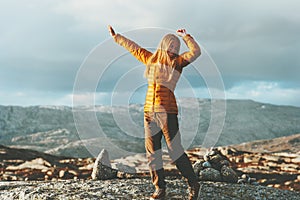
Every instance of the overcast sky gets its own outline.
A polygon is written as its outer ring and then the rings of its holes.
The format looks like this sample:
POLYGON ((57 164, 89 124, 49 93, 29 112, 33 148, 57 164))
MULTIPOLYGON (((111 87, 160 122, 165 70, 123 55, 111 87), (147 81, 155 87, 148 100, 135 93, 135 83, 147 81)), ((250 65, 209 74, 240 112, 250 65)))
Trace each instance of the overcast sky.
MULTIPOLYGON (((76 75, 85 59, 94 48, 111 38, 107 31, 107 24, 113 25, 118 32, 123 33, 133 30, 148 27, 160 27, 164 29, 175 30, 179 28, 186 28, 194 37, 211 57, 220 71, 225 87, 226 99, 249 99, 272 104, 300 106, 300 44, 299 40, 300 30, 300 2, 296 0, 251 0, 200 0, 175 1, 167 0, 161 1, 157 0, 147 1, 129 0, 125 1, 121 0, 108 1, 90 0, 85 1, 79 0, 0 0, 0 105, 11 105, 72 105, 72 93, 76 75)), ((96 103, 109 103, 110 89, 98 92, 98 96, 104 96, 103 100, 96 103)), ((207 97, 204 91, 205 86, 196 89, 200 97, 207 97)), ((107 82, 105 87, 113 89, 113 83, 107 82)))

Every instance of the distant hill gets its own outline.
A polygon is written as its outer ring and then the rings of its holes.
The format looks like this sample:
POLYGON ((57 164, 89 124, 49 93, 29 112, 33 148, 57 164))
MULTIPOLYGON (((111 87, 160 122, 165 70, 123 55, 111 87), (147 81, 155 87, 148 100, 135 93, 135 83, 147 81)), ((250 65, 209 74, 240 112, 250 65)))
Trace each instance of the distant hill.
MULTIPOLYGON (((100 126, 104 133, 104 138, 97 138, 92 136, 80 139, 74 123, 72 108, 65 106, 32 106, 28 107, 10 106, 0 106, 0 143, 9 147, 27 148, 57 155, 81 157, 91 157, 90 153, 84 148, 87 144, 98 153, 101 148, 111 148, 112 144, 121 149, 135 153, 139 153, 144 152, 143 134, 143 105, 135 104, 129 106, 129 109, 121 106, 111 108, 111 106, 81 107, 84 112, 95 113, 100 126)), ((225 123, 223 129, 216 146, 221 146, 263 139, 270 139, 283 136, 288 136, 300 132, 300 108, 291 106, 280 106, 256 102, 249 100, 226 100, 226 112, 225 123)), ((182 139, 186 149, 201 145, 208 129, 211 118, 211 108, 212 102, 207 99, 197 99, 198 106, 191 102, 191 99, 179 99, 180 112, 179 116, 182 139), (194 124, 195 118, 199 118, 199 123, 194 124), (195 108, 199 109, 199 113, 195 112, 195 108)), ((90 135, 97 135, 97 128, 89 127, 89 131, 90 135)), ((112 153, 112 158, 116 158, 123 155, 121 152, 112 153)))
POLYGON ((230 146, 241 151, 249 151, 257 153, 273 153, 284 152, 296 154, 300 154, 300 133, 288 136, 276 138, 268 140, 257 140, 245 143, 243 143, 230 146))

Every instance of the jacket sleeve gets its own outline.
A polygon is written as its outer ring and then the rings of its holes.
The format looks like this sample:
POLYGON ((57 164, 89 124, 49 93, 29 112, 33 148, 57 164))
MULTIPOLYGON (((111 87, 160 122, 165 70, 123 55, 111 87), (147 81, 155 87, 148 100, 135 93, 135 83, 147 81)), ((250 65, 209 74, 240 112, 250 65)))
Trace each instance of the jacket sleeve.
POLYGON ((187 35, 183 37, 183 39, 185 43, 189 49, 189 51, 185 52, 178 56, 178 65, 182 68, 186 66, 198 58, 201 54, 201 50, 199 46, 196 41, 195 41, 191 35, 187 34, 187 35))
POLYGON ((145 64, 147 64, 148 59, 152 56, 152 53, 145 49, 139 46, 139 45, 125 37, 120 34, 116 34, 114 37, 115 42, 122 46, 130 52, 134 57, 140 61, 145 64))

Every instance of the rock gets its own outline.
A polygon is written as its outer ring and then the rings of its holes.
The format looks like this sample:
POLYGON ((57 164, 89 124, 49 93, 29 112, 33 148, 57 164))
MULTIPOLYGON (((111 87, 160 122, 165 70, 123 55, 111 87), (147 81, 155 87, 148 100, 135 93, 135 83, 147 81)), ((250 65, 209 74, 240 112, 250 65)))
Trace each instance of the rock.
POLYGON ((233 183, 237 183, 238 181, 238 177, 234 170, 228 166, 224 165, 223 165, 221 169, 221 176, 223 181, 226 182, 233 183))
MULTIPOLYGON (((230 167, 230 163, 228 160, 228 158, 221 154, 220 150, 216 149, 212 149, 211 151, 207 152, 204 156, 204 157, 205 162, 198 161, 194 166, 194 170, 197 175, 199 175, 199 179, 201 180, 216 181, 222 181, 232 183, 237 183, 238 181, 238 177, 235 171, 230 167), (202 162, 202 166, 200 165, 202 162)), ((239 181, 244 183, 244 180, 239 181)))
POLYGON ((71 171, 65 170, 60 170, 59 173, 59 178, 67 179, 71 179, 74 178, 76 174, 70 170, 71 171))
POLYGON ((242 174, 241 178, 247 181, 249 178, 250 177, 246 174, 242 174))
POLYGON ((240 184, 246 184, 247 183, 246 180, 245 180, 241 178, 239 179, 238 179, 237 183, 240 184))
POLYGON ((194 166, 194 170, 197 175, 199 175, 199 179, 201 180, 210 181, 222 181, 232 183, 237 183, 238 179, 237 175, 233 169, 229 167, 230 165, 228 158, 221 154, 220 150, 216 149, 211 149, 211 150, 207 152, 204 156, 204 157, 205 162, 198 161, 194 166), (202 162, 202 166, 200 165, 202 162))
POLYGON ((256 182, 256 178, 252 178, 248 175, 247 174, 243 174, 241 177, 241 178, 238 179, 237 183, 242 184, 246 184, 257 185, 255 186, 259 185, 257 181, 256 182))
POLYGON ((231 163, 227 160, 222 160, 221 162, 220 160, 220 165, 223 166, 224 165, 229 166, 230 164, 231 163))
POLYGON ((206 161, 210 161, 212 157, 213 156, 217 154, 217 149, 211 149, 211 150, 207 152, 204 156, 204 160, 206 161))
POLYGON ((91 176, 93 180, 103 180, 115 178, 117 177, 117 170, 111 168, 111 166, 108 153, 105 149, 103 149, 98 156, 94 164, 93 170, 91 176))
POLYGON ((228 165, 230 164, 225 161, 226 159, 227 161, 227 158, 221 154, 221 152, 217 149, 215 148, 205 154, 204 156, 204 160, 210 163, 213 168, 218 170, 222 169, 221 168, 224 164, 228 165))
POLYGON ((60 178, 64 177, 65 173, 65 170, 60 170, 59 173, 59 178, 60 178))
POLYGON ((205 169, 201 171, 200 170, 199 176, 199 180, 204 181, 215 181, 217 182, 222 181, 221 175, 219 171, 215 169, 211 168, 207 168, 205 169))
POLYGON ((117 171, 117 176, 116 174, 117 178, 122 179, 127 179, 137 177, 139 177, 139 175, 133 173, 129 173, 121 171, 117 171))
POLYGON ((259 185, 259 183, 255 181, 256 182, 252 182, 251 184, 257 186, 259 185))
POLYGON ((17 170, 30 169, 43 170, 47 171, 51 165, 49 162, 41 158, 37 158, 30 161, 27 161, 17 166, 9 166, 5 169, 8 170, 15 171, 17 170))
POLYGON ((300 163, 300 156, 297 157, 292 159, 291 162, 296 163, 300 163))
POLYGON ((196 161, 193 165, 193 168, 196 175, 198 176, 200 171, 204 169, 203 166, 204 161, 200 160, 196 161))
POLYGON ((207 161, 202 164, 203 168, 211 168, 213 166, 207 161))
POLYGON ((108 150, 103 149, 102 150, 99 154, 95 162, 95 164, 101 162, 101 164, 106 166, 111 167, 111 165, 108 152, 106 151, 108 150))
POLYGON ((118 171, 127 172, 125 173, 130 173, 132 174, 137 172, 135 168, 136 167, 133 167, 126 165, 122 163, 117 163, 116 162, 115 167, 118 171))
POLYGON ((225 160, 224 159, 220 154, 215 154, 217 155, 212 156, 209 162, 211 163, 212 167, 218 170, 220 170, 222 166, 221 161, 225 160))

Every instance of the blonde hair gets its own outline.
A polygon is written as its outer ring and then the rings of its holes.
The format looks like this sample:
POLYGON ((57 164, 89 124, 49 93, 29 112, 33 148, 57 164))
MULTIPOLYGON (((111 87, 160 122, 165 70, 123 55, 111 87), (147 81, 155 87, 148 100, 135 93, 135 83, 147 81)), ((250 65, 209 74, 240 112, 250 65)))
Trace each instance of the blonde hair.
POLYGON ((169 56, 167 52, 171 44, 173 43, 175 44, 177 48, 176 47, 177 52, 172 52, 177 55, 179 54, 180 42, 179 38, 176 35, 172 34, 166 34, 162 39, 159 44, 157 49, 153 54, 149 60, 147 64, 144 76, 149 79, 150 66, 155 65, 152 67, 158 67, 161 73, 162 71, 163 75, 167 75, 166 80, 170 79, 174 70, 176 66, 175 59, 172 60, 169 56))

